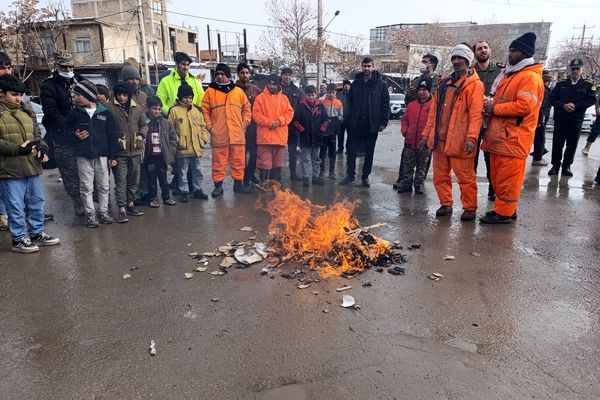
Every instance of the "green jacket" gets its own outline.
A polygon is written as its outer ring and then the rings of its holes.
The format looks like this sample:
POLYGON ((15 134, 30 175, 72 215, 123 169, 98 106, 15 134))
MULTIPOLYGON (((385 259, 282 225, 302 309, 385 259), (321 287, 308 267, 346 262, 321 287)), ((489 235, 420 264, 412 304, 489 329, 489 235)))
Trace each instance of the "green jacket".
POLYGON ((486 96, 490 96, 491 88, 494 81, 501 71, 501 67, 494 63, 490 63, 488 67, 485 71, 481 70, 478 64, 475 62, 473 66, 479 76, 480 80, 484 83, 484 93, 486 96))
MULTIPOLYGON (((177 93, 181 83, 181 79, 176 69, 172 69, 171 73, 161 79, 156 94, 161 100, 163 104, 162 111, 166 116, 170 108, 177 104, 177 93)), ((191 87, 193 89, 194 93, 193 103, 199 106, 201 106, 204 93, 203 87, 198 79, 192 75, 188 73, 185 80, 191 87)))
MULTIPOLYGON (((19 179, 42 174, 42 167, 40 161, 35 154, 23 155, 17 155, 20 145, 28 140, 31 141, 41 140, 40 136, 36 133, 33 120, 29 114, 20 107, 14 107, 5 103, 0 101, 0 179, 15 178, 19 179)), ((39 147, 47 149, 45 143, 41 142, 39 147)))
POLYGON ((128 113, 115 99, 106 105, 109 110, 112 114, 115 120, 116 134, 118 141, 118 156, 130 157, 141 155, 148 128, 145 114, 142 107, 137 104, 134 100, 131 100, 128 113))

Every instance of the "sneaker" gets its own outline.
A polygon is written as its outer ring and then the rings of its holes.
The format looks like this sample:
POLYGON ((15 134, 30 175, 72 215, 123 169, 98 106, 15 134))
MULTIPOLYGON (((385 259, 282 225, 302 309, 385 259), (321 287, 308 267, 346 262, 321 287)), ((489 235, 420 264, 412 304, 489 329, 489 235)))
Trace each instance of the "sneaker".
POLYGON ((573 175, 573 174, 569 167, 563 167, 561 173, 563 176, 572 177, 573 175))
POLYGON ((354 177, 348 176, 344 177, 339 183, 339 185, 346 186, 352 186, 354 182, 354 177))
POLYGON ((195 191, 193 192, 193 196, 196 200, 197 199, 207 200, 208 199, 208 195, 207 195, 201 190, 197 191, 195 191))
POLYGON ((512 219, 511 217, 502 216, 494 211, 492 211, 488 213, 487 212, 485 216, 480 218, 480 222, 486 224, 507 224, 511 223, 512 219))
POLYGON ((336 172, 330 172, 328 176, 329 179, 331 180, 335 180, 337 177, 335 173, 336 172))
POLYGON ((153 200, 148 203, 148 205, 149 207, 154 208, 159 208, 160 206, 159 202, 157 200, 153 200))
POLYGON ((99 226, 98 220, 97 220, 95 215, 93 214, 90 214, 86 215, 86 226, 89 228, 98 228, 99 226))
POLYGON ((172 206, 176 205, 176 203, 173 199, 169 198, 169 199, 164 200, 164 204, 167 205, 172 206))
POLYGON ((144 213, 140 210, 138 209, 134 206, 128 206, 126 209, 126 213, 131 216, 142 216, 144 213))
MULTIPOLYGON (((518 217, 517 212, 516 210, 510 218, 513 220, 517 220, 518 217)), ((494 211, 489 211, 485 213, 487 214, 485 215, 490 216, 494 214, 494 211)))
POLYGON ((367 178, 362 178, 361 181, 361 185, 364 187, 369 188, 371 185, 370 180, 367 178))
POLYGON ((32 236, 30 240, 32 244, 39 246, 51 246, 56 245, 60 243, 60 239, 49 235, 44 232, 32 236))
POLYGON ((442 205, 437 211, 436 209, 436 216, 439 217, 444 216, 448 216, 452 214, 453 210, 454 209, 450 206, 446 205, 442 205))
POLYGON ((39 247, 31 242, 31 240, 27 237, 22 238, 22 239, 17 241, 13 240, 11 249, 13 252, 22 253, 31 253, 39 251, 39 247))
POLYGON ((591 147, 591 143, 590 142, 586 142, 586 144, 582 150, 582 154, 585 156, 588 156, 591 147))
POLYGON ((4 231, 8 230, 8 218, 7 214, 3 213, 4 214, 0 214, 0 231, 4 231))
POLYGON ((129 222, 127 215, 128 214, 124 211, 120 211, 117 218, 117 222, 120 224, 129 222))
POLYGON ((310 181, 308 177, 306 177, 302 179, 302 186, 306 187, 310 186, 310 181))
POLYGON ((53 214, 49 213, 44 213, 44 221, 53 221, 55 217, 54 216, 53 214))
POLYGON ((180 199, 181 202, 183 203, 187 203, 189 200, 189 194, 187 193, 182 193, 180 199))
POLYGON ((115 222, 115 220, 107 213, 100 213, 98 217, 98 222, 102 224, 111 224, 115 222))
POLYGON ((533 160, 531 165, 534 166, 547 166, 548 164, 548 162, 547 162, 542 159, 540 160, 533 160))
POLYGON ((551 176, 558 175, 559 169, 558 167, 554 167, 554 166, 548 171, 548 175, 551 176))
POLYGON ((464 210, 461 216, 461 220, 464 221, 471 221, 475 219, 476 217, 476 211, 468 210, 464 210))

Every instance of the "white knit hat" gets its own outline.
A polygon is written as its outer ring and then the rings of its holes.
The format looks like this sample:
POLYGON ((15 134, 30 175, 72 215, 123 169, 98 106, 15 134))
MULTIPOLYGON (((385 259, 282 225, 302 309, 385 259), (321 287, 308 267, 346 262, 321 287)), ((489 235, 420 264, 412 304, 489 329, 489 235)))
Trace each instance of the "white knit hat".
POLYGON ((467 46, 463 44, 459 44, 452 49, 450 57, 451 59, 456 56, 461 57, 467 60, 469 65, 471 65, 474 59, 474 54, 472 50, 467 46))

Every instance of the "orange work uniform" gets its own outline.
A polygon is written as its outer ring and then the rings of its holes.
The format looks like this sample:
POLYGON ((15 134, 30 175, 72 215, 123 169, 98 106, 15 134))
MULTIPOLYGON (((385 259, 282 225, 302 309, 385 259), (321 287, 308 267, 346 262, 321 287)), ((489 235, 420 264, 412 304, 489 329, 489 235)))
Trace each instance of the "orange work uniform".
POLYGON ((538 116, 544 93, 544 87, 542 78, 543 64, 533 64, 511 74, 505 75, 499 83, 494 98, 494 106, 492 115, 489 120, 487 132, 482 145, 483 150, 490 152, 491 170, 491 179, 496 192, 494 211, 501 216, 510 217, 516 212, 526 167, 526 159, 532 146, 538 121, 538 116))
POLYGON ((212 160, 212 177, 215 182, 222 182, 226 176, 226 169, 228 164, 230 165, 231 175, 234 180, 243 180, 245 165, 245 131, 251 120, 251 106, 243 90, 238 87, 232 82, 224 85, 212 82, 203 97, 202 104, 203 113, 207 128, 211 134, 212 160))
POLYGON ((477 190, 476 177, 473 167, 473 159, 476 154, 475 150, 469 153, 465 151, 465 143, 470 140, 476 145, 482 123, 484 87, 477 74, 473 68, 469 68, 466 74, 453 83, 451 78, 441 79, 433 99, 426 127, 423 132, 423 139, 427 142, 427 146, 433 151, 433 183, 442 206, 453 206, 451 171, 456 175, 461 193, 461 200, 464 210, 473 211, 477 210, 477 190))

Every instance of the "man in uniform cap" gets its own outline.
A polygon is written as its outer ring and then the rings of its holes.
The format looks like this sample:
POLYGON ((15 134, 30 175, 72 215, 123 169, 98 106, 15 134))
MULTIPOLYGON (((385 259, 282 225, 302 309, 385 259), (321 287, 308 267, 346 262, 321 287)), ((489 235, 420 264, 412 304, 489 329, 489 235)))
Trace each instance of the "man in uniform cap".
POLYGON ((573 161, 579 139, 582 124, 586 110, 596 102, 594 82, 582 79, 583 61, 577 57, 569 63, 570 74, 569 78, 559 81, 551 92, 550 102, 554 109, 554 134, 552 148, 552 168, 548 171, 548 175, 557 175, 562 163, 562 176, 574 176, 570 168, 573 161), (563 150, 566 142, 566 148, 563 155, 563 150))

